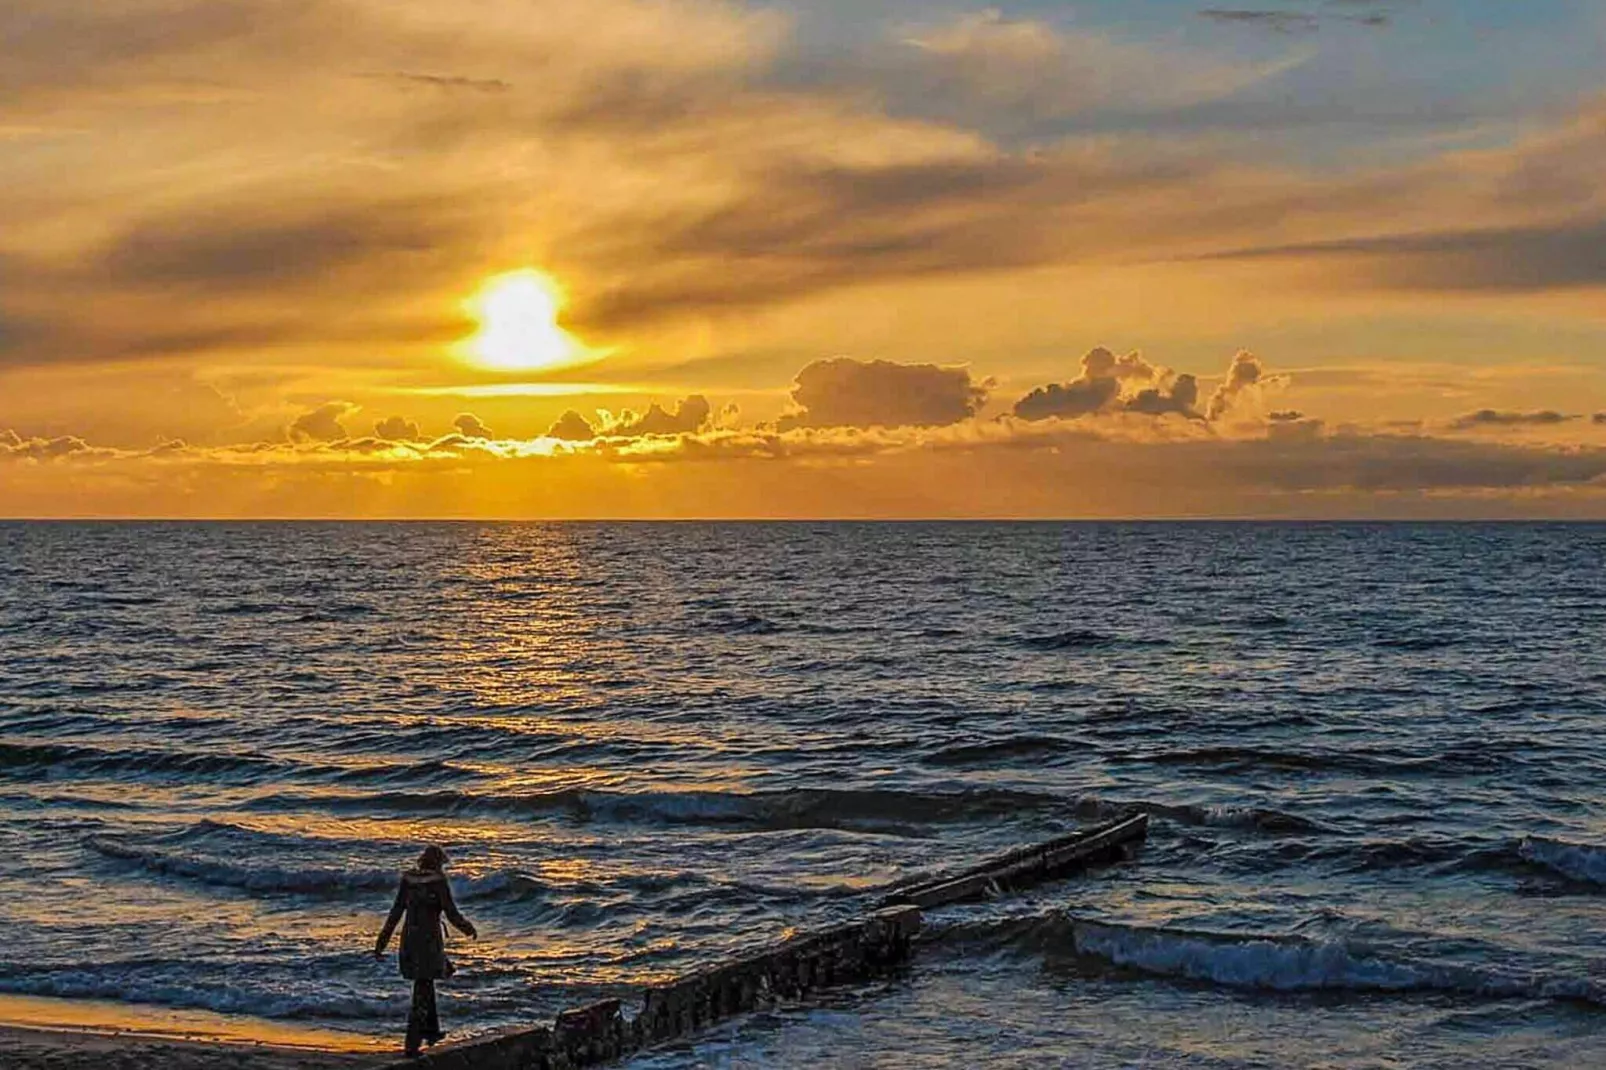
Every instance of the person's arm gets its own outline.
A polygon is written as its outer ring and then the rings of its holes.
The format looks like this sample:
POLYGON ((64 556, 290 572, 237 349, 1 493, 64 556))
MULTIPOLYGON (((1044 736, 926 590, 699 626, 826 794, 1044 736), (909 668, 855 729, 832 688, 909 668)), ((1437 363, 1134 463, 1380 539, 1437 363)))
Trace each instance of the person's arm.
POLYGON ((406 905, 405 881, 398 888, 395 900, 386 921, 379 934, 373 951, 376 957, 382 956, 396 927, 404 914, 406 905))
POLYGON ((464 934, 472 938, 477 938, 477 929, 458 910, 451 892, 449 881, 443 882, 444 892, 443 912, 452 925, 464 934))

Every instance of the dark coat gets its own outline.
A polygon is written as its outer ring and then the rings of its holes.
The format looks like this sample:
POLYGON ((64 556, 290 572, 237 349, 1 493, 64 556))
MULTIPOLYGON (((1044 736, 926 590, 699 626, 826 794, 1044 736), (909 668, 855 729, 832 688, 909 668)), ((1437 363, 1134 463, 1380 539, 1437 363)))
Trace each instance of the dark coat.
POLYGON ((400 972, 408 980, 440 979, 450 975, 452 968, 445 953, 442 916, 465 935, 475 936, 475 928, 458 912, 446 876, 438 871, 413 869, 403 874, 392 908, 376 945, 376 950, 383 951, 398 923, 402 923, 398 960, 400 972))

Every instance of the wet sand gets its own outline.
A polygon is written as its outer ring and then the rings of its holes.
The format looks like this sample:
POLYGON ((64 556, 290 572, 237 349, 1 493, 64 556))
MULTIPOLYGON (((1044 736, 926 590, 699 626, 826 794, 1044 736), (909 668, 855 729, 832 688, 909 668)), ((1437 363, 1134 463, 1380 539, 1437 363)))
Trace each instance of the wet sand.
POLYGON ((364 1070, 384 1066, 400 1056, 399 1045, 327 1030, 294 1027, 258 1019, 126 1006, 112 1003, 5 996, 0 998, 0 1065, 10 1070, 329 1070, 364 1070))

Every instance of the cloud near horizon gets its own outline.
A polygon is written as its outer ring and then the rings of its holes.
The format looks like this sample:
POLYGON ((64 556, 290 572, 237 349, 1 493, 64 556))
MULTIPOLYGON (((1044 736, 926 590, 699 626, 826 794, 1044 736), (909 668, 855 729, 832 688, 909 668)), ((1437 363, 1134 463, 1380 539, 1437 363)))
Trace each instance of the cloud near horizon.
POLYGON ((862 361, 841 357, 812 362, 798 373, 791 396, 797 410, 781 416, 779 429, 842 427, 926 427, 953 424, 976 415, 987 397, 987 384, 974 382, 967 370, 926 364, 903 364, 882 360, 862 361))
POLYGON ((375 436, 383 440, 407 442, 416 441, 420 438, 420 429, 418 424, 401 416, 390 416, 376 423, 374 427, 375 436))
POLYGON ((667 411, 657 402, 651 403, 647 411, 639 414, 628 411, 604 421, 602 433, 610 437, 633 438, 648 436, 669 436, 695 433, 707 427, 713 415, 713 409, 705 396, 691 395, 678 402, 674 412, 667 411))
POLYGON ((1552 410, 1526 412, 1502 411, 1491 409, 1482 409, 1456 419, 1451 426, 1458 429, 1532 427, 1551 427, 1577 420, 1582 420, 1583 416, 1565 414, 1552 410))
POLYGON ((1214 423, 1248 400, 1262 402, 1264 391, 1288 385, 1288 376, 1267 377, 1260 359, 1243 350, 1234 357, 1220 386, 1211 397, 1205 412, 1199 410, 1200 387, 1196 376, 1153 365, 1136 352, 1120 357, 1100 346, 1082 357, 1080 375, 1069 382, 1039 387, 1015 403, 1012 411, 1016 417, 1028 420, 1059 418, 1069 419, 1120 412, 1159 417, 1169 415, 1214 423))
POLYGON ((316 408, 297 417, 287 428, 287 437, 293 442, 328 442, 346 440, 349 436, 341 421, 355 413, 359 408, 349 402, 333 401, 321 405, 316 408))
POLYGON ((929 490, 910 507, 884 515, 1129 515, 1133 509, 1200 516, 1227 511, 1256 515, 1484 515, 1499 501, 1551 515, 1587 514, 1606 500, 1606 445, 1563 447, 1351 429, 1326 430, 1316 421, 1272 425, 1256 436, 1221 436, 1190 420, 1174 425, 1190 434, 1156 437, 1152 418, 1118 412, 1098 420, 971 420, 939 427, 748 429, 574 443, 473 439, 454 434, 428 444, 362 439, 199 448, 172 443, 145 451, 110 450, 70 437, 42 441, 0 431, 0 483, 22 500, 66 479, 79 489, 85 513, 128 502, 129 486, 183 488, 165 500, 171 515, 245 515, 269 505, 281 515, 407 515, 413 492, 452 506, 439 515, 534 516, 588 514, 588 498, 560 501, 493 494, 466 502, 443 492, 469 475, 489 486, 562 486, 639 487, 642 470, 662 490, 623 515, 859 515, 850 501, 815 498, 800 511, 786 498, 753 498, 754 466, 802 485, 849 478, 887 487, 918 476, 929 490), (672 508, 673 497, 692 486, 724 489, 690 514, 672 508))

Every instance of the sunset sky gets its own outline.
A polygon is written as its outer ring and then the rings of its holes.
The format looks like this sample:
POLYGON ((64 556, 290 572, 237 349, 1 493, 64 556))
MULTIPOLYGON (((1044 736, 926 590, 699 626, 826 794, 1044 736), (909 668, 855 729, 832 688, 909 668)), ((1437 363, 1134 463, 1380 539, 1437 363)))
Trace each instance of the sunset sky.
POLYGON ((913 0, 9 0, 0 24, 0 516, 411 517, 1606 516, 1606 6, 1591 0, 1269 0, 1243 7, 1177 0, 1041 0, 984 7, 913 0))

